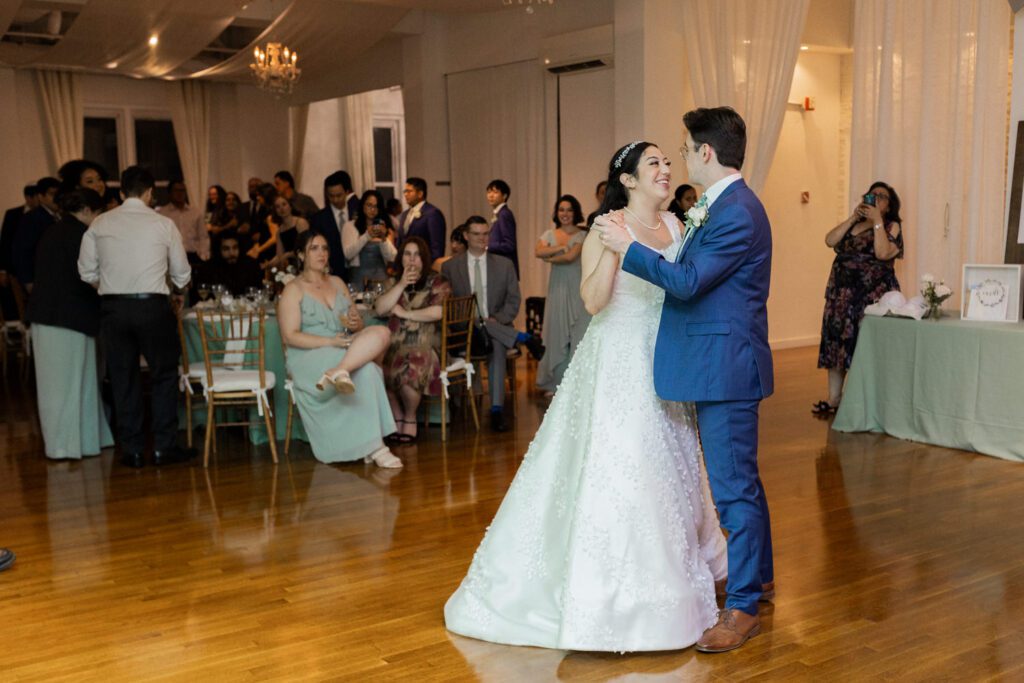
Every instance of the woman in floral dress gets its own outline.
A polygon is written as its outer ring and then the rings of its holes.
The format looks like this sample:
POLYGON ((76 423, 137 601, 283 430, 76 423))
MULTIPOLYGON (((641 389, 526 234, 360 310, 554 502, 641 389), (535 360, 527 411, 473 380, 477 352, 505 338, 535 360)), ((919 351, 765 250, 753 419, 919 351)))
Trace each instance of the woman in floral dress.
POLYGON ((853 356, 860 322, 866 306, 878 301, 885 292, 901 289, 894 270, 894 260, 902 257, 904 246, 900 215, 900 201, 894 189, 880 180, 873 184, 850 216, 827 234, 824 242, 836 252, 825 294, 825 304, 821 334, 818 367, 828 369, 828 400, 816 403, 811 412, 826 416, 835 412, 841 399, 843 384, 853 356))

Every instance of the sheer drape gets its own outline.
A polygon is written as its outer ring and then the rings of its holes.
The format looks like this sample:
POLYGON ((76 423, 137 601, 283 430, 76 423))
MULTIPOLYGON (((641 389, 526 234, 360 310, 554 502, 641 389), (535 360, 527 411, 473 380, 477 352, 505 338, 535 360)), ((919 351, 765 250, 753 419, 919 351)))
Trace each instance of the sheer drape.
MULTIPOLYGON (((963 262, 1002 262, 1006 130, 1008 111, 1008 56, 1011 14, 1004 0, 857 0, 855 11, 853 107, 851 158, 851 198, 863 194, 874 179, 889 182, 901 196, 906 248, 905 261, 900 270, 902 289, 916 294, 919 275, 927 271, 957 286, 963 262)), ((954 287, 953 304, 959 303, 959 286, 954 287)))
POLYGON ((687 4, 690 9, 684 31, 692 88, 697 106, 731 106, 743 116, 747 129, 747 146, 743 173, 748 184, 756 191, 762 188, 772 162, 779 137, 800 45, 800 41, 810 0, 774 0, 770 2, 751 2, 747 0, 691 0, 687 4))
POLYGON ((376 186, 373 129, 373 93, 367 92, 339 98, 338 107, 341 137, 341 168, 347 170, 352 179, 354 188, 360 193, 376 186))
POLYGON ((52 166, 55 170, 68 161, 82 157, 84 141, 84 112, 78 77, 70 72, 41 70, 36 72, 37 81, 41 97, 45 122, 44 134, 48 136, 50 159, 52 166))
POLYGON ((509 205, 517 218, 517 241, 523 297, 545 295, 549 266, 533 257, 533 248, 540 234, 552 226, 551 217, 556 191, 548 163, 545 111, 545 72, 532 61, 447 75, 453 216, 448 217, 449 229, 475 213, 489 218, 492 213, 485 196, 486 185, 491 179, 502 178, 512 187, 509 205))
POLYGON ((175 139, 183 174, 191 205, 200 209, 205 206, 208 184, 211 118, 210 109, 210 96, 208 84, 197 80, 186 80, 172 83, 171 108, 175 139))
MULTIPOLYGON (((303 170, 304 152, 307 135, 310 105, 304 104, 289 108, 290 144, 289 148, 290 156, 290 165, 289 169, 295 180, 295 187, 300 188, 303 178, 303 170)), ((319 204, 322 200, 317 195, 313 195, 319 204)))

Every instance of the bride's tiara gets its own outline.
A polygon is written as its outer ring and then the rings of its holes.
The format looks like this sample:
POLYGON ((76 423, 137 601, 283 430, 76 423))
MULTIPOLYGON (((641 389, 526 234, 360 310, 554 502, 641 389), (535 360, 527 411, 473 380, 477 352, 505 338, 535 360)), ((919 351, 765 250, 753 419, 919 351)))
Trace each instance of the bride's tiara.
POLYGON ((621 153, 616 158, 614 162, 613 167, 617 169, 621 167, 622 163, 627 155, 638 145, 641 144, 641 141, 633 141, 623 149, 621 153))

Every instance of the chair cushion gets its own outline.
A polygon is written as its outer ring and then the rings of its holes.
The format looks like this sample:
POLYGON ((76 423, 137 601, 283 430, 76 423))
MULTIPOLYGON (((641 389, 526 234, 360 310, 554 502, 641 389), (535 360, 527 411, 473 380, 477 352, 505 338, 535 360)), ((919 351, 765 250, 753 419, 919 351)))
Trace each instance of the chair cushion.
MULTIPOLYGON (((209 386, 204 372, 201 381, 205 391, 225 392, 240 391, 256 391, 261 389, 259 382, 259 372, 255 370, 225 370, 219 369, 213 371, 213 384, 209 386)), ((262 389, 273 389, 276 381, 275 374, 271 371, 265 371, 266 386, 262 389)))

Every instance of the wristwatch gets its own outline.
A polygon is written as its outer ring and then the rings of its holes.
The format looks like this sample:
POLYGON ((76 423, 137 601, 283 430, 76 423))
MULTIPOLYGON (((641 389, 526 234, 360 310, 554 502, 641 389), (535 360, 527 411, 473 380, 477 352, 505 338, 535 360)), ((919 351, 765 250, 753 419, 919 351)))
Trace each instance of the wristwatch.
POLYGON ((873 229, 877 231, 883 227, 883 224, 881 223, 877 223, 873 225, 873 229))

